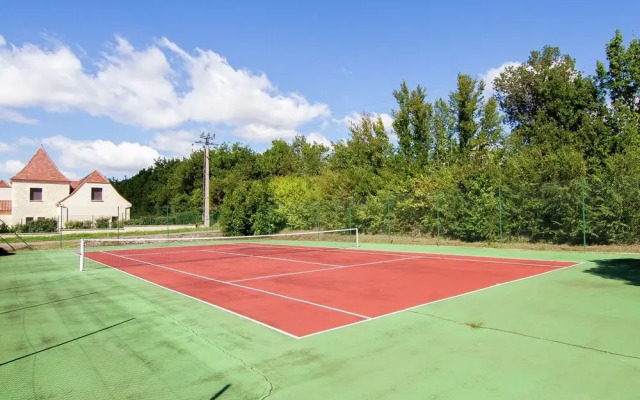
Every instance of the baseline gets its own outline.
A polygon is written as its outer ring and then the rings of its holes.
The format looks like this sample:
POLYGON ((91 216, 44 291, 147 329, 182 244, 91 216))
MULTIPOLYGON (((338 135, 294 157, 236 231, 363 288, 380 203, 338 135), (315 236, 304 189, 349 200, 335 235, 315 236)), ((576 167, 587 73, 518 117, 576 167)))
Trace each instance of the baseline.
POLYGON ((427 302, 380 315, 364 320, 351 323, 301 336, 298 339, 303 339, 349 327, 360 324, 364 322, 368 322, 383 318, 418 308, 425 306, 474 294, 501 286, 539 277, 545 275, 557 272, 566 269, 575 267, 584 263, 581 262, 565 267, 553 269, 552 270, 529 276, 490 286, 443 298, 427 302))

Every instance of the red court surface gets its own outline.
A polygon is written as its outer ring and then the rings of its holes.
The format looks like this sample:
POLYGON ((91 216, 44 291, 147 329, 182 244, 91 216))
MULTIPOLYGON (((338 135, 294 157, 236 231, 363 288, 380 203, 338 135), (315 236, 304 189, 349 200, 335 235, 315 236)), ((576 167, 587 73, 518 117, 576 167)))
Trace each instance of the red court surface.
POLYGON ((296 338, 300 338, 358 323, 441 300, 567 267, 575 264, 566 262, 375 251, 261 244, 225 244, 219 245, 87 252, 85 257, 167 289, 209 304, 296 338))

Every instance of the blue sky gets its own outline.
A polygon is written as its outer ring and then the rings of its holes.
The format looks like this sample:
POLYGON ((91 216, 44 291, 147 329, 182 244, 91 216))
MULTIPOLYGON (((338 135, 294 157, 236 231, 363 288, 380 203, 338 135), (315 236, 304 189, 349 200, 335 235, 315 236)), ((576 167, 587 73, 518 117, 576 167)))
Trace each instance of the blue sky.
POLYGON ((4 2, 0 16, 0 179, 9 179, 30 157, 42 143, 69 178, 78 178, 97 168, 108 176, 123 177, 151 164, 156 156, 186 156, 201 130, 216 132, 219 141, 244 143, 261 152, 275 137, 289 138, 298 133, 320 142, 335 141, 348 135, 346 124, 358 112, 378 113, 388 125, 394 104, 392 92, 405 79, 411 87, 420 84, 427 88, 429 99, 446 96, 454 88, 458 71, 489 80, 506 64, 525 61, 530 51, 552 44, 575 58, 580 69, 591 75, 597 59, 604 60, 604 46, 619 28, 627 41, 640 34, 640 1, 621 1, 610 7, 601 2, 437 2, 327 1, 316 3, 296 1, 224 2, 184 0, 179 2, 137 1, 133 2, 41 1, 4 2))

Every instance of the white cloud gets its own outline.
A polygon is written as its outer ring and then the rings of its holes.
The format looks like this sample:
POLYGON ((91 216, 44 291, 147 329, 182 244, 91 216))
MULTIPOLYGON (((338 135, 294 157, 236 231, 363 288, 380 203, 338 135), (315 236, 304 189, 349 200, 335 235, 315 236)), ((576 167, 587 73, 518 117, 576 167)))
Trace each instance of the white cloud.
POLYGON ((279 128, 261 124, 249 124, 240 127, 234 130, 234 135, 250 140, 263 141, 270 141, 276 139, 287 139, 295 137, 298 133, 296 130, 279 128))
POLYGON ((376 114, 376 117, 380 117, 386 130, 391 131, 393 128, 392 122, 393 124, 394 119, 390 114, 384 113, 380 113, 382 114, 376 114))
POLYGON ((4 153, 8 152, 13 151, 13 146, 3 142, 0 142, 0 153, 4 153))
POLYGON ((333 147, 331 141, 323 135, 319 133, 311 133, 307 135, 306 136, 307 142, 320 144, 325 146, 331 148, 333 147))
POLYGON ((8 160, 6 161, 0 162, 0 173, 7 174, 11 175, 12 177, 14 175, 22 169, 26 165, 22 162, 17 160, 8 160))
POLYGON ((128 142, 115 143, 103 140, 77 141, 59 135, 43 139, 43 143, 59 152, 59 165, 67 168, 89 170, 97 169, 103 172, 136 172, 153 164, 155 159, 159 158, 160 154, 153 148, 136 143, 128 142))
POLYGON ((486 72, 482 74, 478 77, 485 82, 485 88, 484 95, 485 99, 492 97, 495 93, 493 82, 506 68, 511 67, 516 67, 522 64, 519 62, 506 62, 498 67, 490 69, 486 72))
POLYGON ((74 172, 75 171, 65 170, 61 170, 61 171, 65 177, 66 177, 70 180, 80 180, 85 177, 83 176, 81 176, 74 172))
POLYGON ((183 130, 178 130, 176 131, 168 131, 156 133, 150 143, 150 146, 157 150, 171 153, 171 154, 179 156, 189 156, 194 149, 194 142, 199 141, 199 132, 183 130))
MULTIPOLYGON (((335 120, 335 122, 343 124, 348 128, 352 123, 357 125, 361 121, 363 114, 358 112, 354 112, 341 119, 335 120)), ((373 120, 375 120, 379 117, 381 118, 384 126, 387 131, 391 131, 393 128, 392 124, 394 120, 392 116, 388 114, 384 113, 369 113, 373 120)))
MULTIPOLYGON (((26 124, 35 124, 39 121, 26 117, 18 112, 14 110, 2 107, 0 107, 0 120, 4 120, 17 123, 26 124)), ((1 66, 3 64, 0 64, 0 68, 1 66)))
POLYGON ((22 146, 35 146, 40 144, 39 141, 31 138, 24 137, 20 137, 16 142, 17 145, 22 146))
POLYGON ((2 38, 0 47, 0 107, 22 108, 27 107, 41 107, 50 112, 63 112, 71 110, 80 110, 96 116, 106 116, 118 122, 148 129, 171 129, 189 121, 227 124, 237 128, 237 132, 247 139, 262 138, 267 131, 282 131, 281 126, 287 126, 290 132, 306 122, 331 114, 326 104, 312 104, 297 93, 280 93, 264 74, 257 74, 247 70, 233 68, 224 57, 210 50, 197 49, 189 53, 165 37, 145 49, 135 49, 125 38, 117 37, 109 50, 100 56, 93 65, 83 65, 79 57, 65 44, 49 41, 45 47, 26 43, 20 46, 10 45, 2 38), (87 72, 96 68, 96 73, 87 72))

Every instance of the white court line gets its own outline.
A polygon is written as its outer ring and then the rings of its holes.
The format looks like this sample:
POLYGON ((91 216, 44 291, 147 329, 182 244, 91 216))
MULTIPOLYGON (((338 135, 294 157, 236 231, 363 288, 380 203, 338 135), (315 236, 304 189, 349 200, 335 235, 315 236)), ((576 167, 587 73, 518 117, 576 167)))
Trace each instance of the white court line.
MULTIPOLYGON (((500 257, 492 257, 493 259, 482 259, 483 257, 467 258, 445 257, 436 255, 432 253, 417 253, 397 251, 398 254, 391 254, 384 251, 367 251, 356 249, 340 249, 329 248, 321 251, 332 252, 346 252, 351 253, 356 252, 361 254, 380 255, 397 257, 401 255, 416 254, 416 258, 445 260, 456 261, 489 263, 513 265, 532 266, 555 268, 564 268, 567 266, 559 266, 548 264, 543 264, 545 260, 537 260, 543 263, 528 263, 516 261, 498 261, 494 259, 500 257)), ((262 244, 254 247, 285 247, 294 248, 317 249, 324 249, 320 247, 315 247, 288 245, 266 244, 262 244)), ((521 259, 503 258, 506 260, 519 260, 526 261, 526 259, 521 259)), ((205 251, 215 251, 213 250, 202 250, 205 251)), ((248 256, 251 257, 261 257, 259 256, 248 256)), ((471 257, 475 256, 467 256, 471 257)))
POLYGON ((371 321, 407 311, 432 304, 465 296, 494 288, 497 286, 501 286, 537 277, 580 265, 584 262, 581 262, 573 265, 559 268, 533 275, 502 283, 498 283, 494 285, 448 297, 428 302, 377 316, 373 317, 368 317, 368 319, 324 330, 301 336, 298 338, 302 339, 333 331, 371 321))
POLYGON ((249 278, 227 281, 231 283, 257 280, 270 278, 287 276, 303 274, 325 271, 357 267, 388 263, 396 262, 415 259, 419 259, 421 257, 409 257, 405 258, 372 262, 351 265, 331 267, 312 270, 294 272, 261 276, 249 278))
POLYGON ((456 257, 446 256, 441 256, 436 253, 427 253, 396 250, 363 250, 359 248, 327 248, 311 246, 283 245, 266 243, 262 243, 254 247, 291 247, 296 248, 319 249, 330 252, 346 252, 351 253, 355 252, 365 254, 395 256, 413 254, 420 255, 424 258, 430 258, 446 260, 475 262, 493 263, 532 266, 542 266, 562 269, 568 266, 558 266, 545 263, 562 262, 578 262, 576 261, 560 261, 554 260, 550 261, 546 260, 527 259, 507 257, 475 256, 464 256, 456 257), (498 261, 495 259, 513 260, 515 261, 498 261))
MULTIPOLYGON (((428 302, 374 317, 358 316, 364 319, 360 321, 324 330, 301 336, 297 336, 270 325, 206 301, 166 287, 114 267, 95 260, 91 260, 95 262, 117 270, 133 277, 152 284, 156 286, 175 293, 198 301, 213 307, 230 313, 268 328, 295 339, 303 339, 349 327, 403 312, 436 303, 473 294, 500 286, 537 277, 580 265, 582 262, 569 266, 558 268, 538 274, 502 283, 449 297, 428 302)), ((311 304, 322 307, 327 307, 318 304, 307 302, 311 304)), ((240 285, 233 285, 249 289, 251 288, 240 285)), ((188 274, 198 276, 193 274, 182 271, 176 271, 188 274)), ((216 281, 215 279, 203 277, 205 279, 216 281)), ((172 269, 172 268, 160 266, 161 268, 172 269)), ((159 266, 150 263, 146 263, 154 266, 159 266)), ((108 254, 118 256, 107 252, 104 253, 108 254)))
POLYGON ((132 274, 99 261, 89 258, 89 260, 113 269, 145 282, 149 283, 158 287, 183 296, 200 302, 220 310, 225 311, 234 315, 268 328, 295 339, 300 339, 301 337, 292 334, 283 330, 279 329, 275 327, 252 318, 217 305, 206 301, 169 288, 148 280, 132 274))
POLYGON ((216 253, 222 254, 233 255, 241 257, 255 258, 292 262, 309 264, 325 266, 330 267, 341 267, 341 265, 324 263, 291 259, 274 257, 253 255, 248 255, 240 253, 236 253, 224 251, 214 250, 206 250, 202 249, 201 252, 216 253))
POLYGON ((114 254, 107 252, 103 252, 103 253, 141 263, 156 267, 174 271, 180 273, 197 277, 203 279, 223 284, 259 292, 303 303, 347 314, 365 319, 371 318, 370 317, 344 310, 324 305, 317 303, 288 296, 265 290, 245 286, 230 282, 227 282, 204 276, 189 272, 161 265, 114 254))

